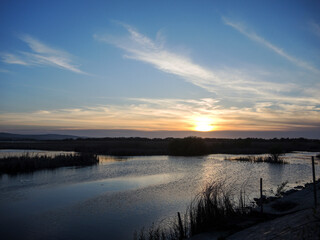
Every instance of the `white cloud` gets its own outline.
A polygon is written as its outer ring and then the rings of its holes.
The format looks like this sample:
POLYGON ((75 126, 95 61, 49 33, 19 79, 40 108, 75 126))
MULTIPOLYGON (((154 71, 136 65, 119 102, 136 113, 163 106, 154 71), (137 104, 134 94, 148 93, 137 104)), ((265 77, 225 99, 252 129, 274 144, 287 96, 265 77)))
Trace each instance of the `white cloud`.
POLYGON ((237 22, 233 22, 228 19, 224 17, 222 17, 223 20, 225 24, 230 26, 238 31, 252 40, 257 42, 272 50, 272 51, 286 59, 291 62, 297 66, 298 66, 311 71, 318 74, 320 73, 320 71, 317 69, 312 65, 311 64, 292 56, 284 51, 284 50, 266 40, 255 33, 251 31, 248 31, 246 27, 242 24, 237 22))
POLYGON ((19 38, 26 43, 32 51, 30 52, 21 51, 17 54, 5 53, 1 54, 2 61, 8 64, 28 65, 32 66, 43 65, 51 66, 71 71, 76 73, 83 74, 88 74, 81 70, 72 62, 72 58, 70 54, 64 51, 58 50, 48 46, 36 39, 28 35, 24 35, 19 38))

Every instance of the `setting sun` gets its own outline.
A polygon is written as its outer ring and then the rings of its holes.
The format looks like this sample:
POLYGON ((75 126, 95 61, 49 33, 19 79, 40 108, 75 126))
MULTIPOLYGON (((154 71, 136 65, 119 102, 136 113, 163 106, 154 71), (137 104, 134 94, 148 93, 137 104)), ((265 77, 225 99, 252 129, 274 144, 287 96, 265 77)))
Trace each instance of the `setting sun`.
POLYGON ((195 120, 195 126, 194 130, 204 132, 206 132, 214 130, 214 126, 212 124, 212 119, 205 117, 200 117, 195 120))

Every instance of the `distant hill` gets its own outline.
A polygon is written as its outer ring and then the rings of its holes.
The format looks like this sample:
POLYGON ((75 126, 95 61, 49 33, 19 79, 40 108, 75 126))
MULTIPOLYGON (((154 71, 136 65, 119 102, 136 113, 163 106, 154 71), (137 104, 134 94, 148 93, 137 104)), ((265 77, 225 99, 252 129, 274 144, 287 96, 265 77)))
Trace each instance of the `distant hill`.
POLYGON ((58 140, 71 139, 75 139, 79 138, 77 136, 69 135, 51 134, 32 135, 22 134, 1 133, 0 133, 0 141, 14 141, 33 140, 58 140))

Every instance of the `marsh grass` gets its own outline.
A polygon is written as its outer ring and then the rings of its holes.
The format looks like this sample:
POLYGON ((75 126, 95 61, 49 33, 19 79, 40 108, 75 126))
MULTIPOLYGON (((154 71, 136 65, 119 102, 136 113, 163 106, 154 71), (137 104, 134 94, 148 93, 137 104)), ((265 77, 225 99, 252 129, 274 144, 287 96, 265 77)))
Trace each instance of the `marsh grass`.
POLYGON ((169 224, 161 224, 156 225, 154 224, 148 229, 141 229, 140 232, 135 232, 134 239, 141 240, 179 240, 187 238, 206 231, 226 231, 237 228, 237 223, 245 221, 245 218, 250 215, 250 206, 246 203, 244 191, 240 191, 240 195, 237 202, 229 190, 228 192, 223 184, 213 183, 207 185, 194 199, 190 204, 182 220, 178 216, 169 224))
POLYGON ((269 155, 264 157, 260 156, 250 156, 231 158, 225 158, 225 160, 237 161, 241 161, 255 163, 260 163, 262 162, 276 164, 287 164, 287 162, 283 160, 282 154, 269 154, 269 155))
POLYGON ((46 169, 53 169, 61 167, 72 166, 87 166, 95 164, 99 162, 97 155, 89 153, 64 154, 54 156, 42 155, 41 156, 37 155, 30 156, 28 153, 22 156, 13 156, 2 158, 0 160, 0 174, 11 174, 26 173, 46 169))
POLYGON ((265 158, 263 157, 250 156, 247 156, 243 157, 229 158, 225 158, 225 160, 237 161, 250 162, 264 162, 265 158))

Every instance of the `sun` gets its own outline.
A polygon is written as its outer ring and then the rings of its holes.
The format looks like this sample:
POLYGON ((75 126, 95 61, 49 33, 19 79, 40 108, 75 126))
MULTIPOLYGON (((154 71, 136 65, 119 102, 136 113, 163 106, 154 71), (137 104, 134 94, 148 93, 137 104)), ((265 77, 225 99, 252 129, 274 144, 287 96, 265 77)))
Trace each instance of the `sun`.
POLYGON ((194 130, 204 132, 206 132, 214 130, 214 126, 212 124, 212 119, 205 117, 199 117, 198 119, 197 117, 194 123, 195 127, 194 126, 194 130))

